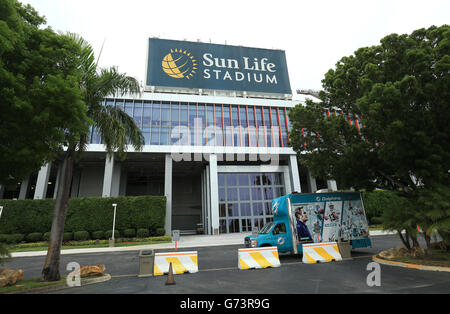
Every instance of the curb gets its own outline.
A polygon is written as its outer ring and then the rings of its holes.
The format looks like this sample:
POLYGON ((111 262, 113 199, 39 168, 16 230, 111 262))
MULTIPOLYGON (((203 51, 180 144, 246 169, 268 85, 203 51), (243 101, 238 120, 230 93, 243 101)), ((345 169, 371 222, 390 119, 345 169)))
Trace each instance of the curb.
MULTIPOLYGON (((27 289, 14 292, 6 293, 9 294, 38 294, 47 293, 60 290, 66 289, 73 288, 68 286, 64 283, 65 284, 61 284, 49 286, 38 288, 27 289)), ((99 283, 107 281, 111 279, 111 275, 106 273, 104 275, 100 277, 96 277, 92 278, 82 279, 81 284, 82 282, 82 286, 92 284, 99 283)))
POLYGON ((372 260, 381 264, 387 265, 390 266, 395 266, 407 268, 412 269, 430 271, 437 271, 450 272, 450 267, 436 266, 431 266, 416 264, 407 263, 395 261, 392 261, 380 258, 373 254, 372 259, 372 260))
MULTIPOLYGON (((138 251, 146 249, 169 249, 174 248, 174 242, 167 242, 165 243, 151 244, 131 246, 115 247, 109 248, 111 247, 97 248, 71 249, 61 250, 61 255, 92 253, 106 253, 113 252, 134 251, 138 251)), ((198 241, 178 241, 178 248, 193 248, 211 246, 219 246, 245 244, 243 239, 250 233, 239 233, 238 237, 215 238, 219 236, 201 235, 198 241)), ((11 252, 11 257, 27 257, 46 256, 47 251, 30 251, 26 252, 11 252)), ((377 230, 373 231, 370 231, 370 236, 395 235, 397 231, 388 231, 377 230)))

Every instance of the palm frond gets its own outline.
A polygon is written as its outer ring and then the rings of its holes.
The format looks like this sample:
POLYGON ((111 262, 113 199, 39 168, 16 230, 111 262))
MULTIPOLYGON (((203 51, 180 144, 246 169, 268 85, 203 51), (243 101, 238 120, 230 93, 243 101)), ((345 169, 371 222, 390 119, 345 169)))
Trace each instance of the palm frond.
POLYGON ((128 144, 132 145, 135 150, 141 150, 145 142, 145 140, 140 129, 136 124, 133 118, 118 108, 110 106, 103 106, 101 110, 96 113, 97 114, 94 119, 97 127, 103 139, 108 154, 112 154, 114 152, 126 152, 128 144))

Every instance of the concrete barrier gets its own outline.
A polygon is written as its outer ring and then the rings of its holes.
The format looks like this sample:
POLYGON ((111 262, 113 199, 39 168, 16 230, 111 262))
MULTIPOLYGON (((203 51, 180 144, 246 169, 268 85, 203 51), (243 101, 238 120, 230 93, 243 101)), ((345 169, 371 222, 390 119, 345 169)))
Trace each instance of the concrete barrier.
POLYGON ((159 253, 155 253, 154 260, 154 269, 153 274, 154 276, 163 275, 169 272, 169 266, 171 262, 172 264, 173 274, 194 273, 198 272, 198 254, 195 250, 195 252, 177 252, 159 253))
POLYGON ((302 245, 303 251, 303 260, 302 258, 303 263, 308 263, 308 264, 320 262, 342 261, 342 258, 338 248, 337 242, 325 242, 323 243, 318 243, 304 244, 302 245))
POLYGON ((261 248, 238 249, 238 265, 241 270, 262 268, 275 267, 280 267, 280 262, 277 247, 263 247, 261 248))

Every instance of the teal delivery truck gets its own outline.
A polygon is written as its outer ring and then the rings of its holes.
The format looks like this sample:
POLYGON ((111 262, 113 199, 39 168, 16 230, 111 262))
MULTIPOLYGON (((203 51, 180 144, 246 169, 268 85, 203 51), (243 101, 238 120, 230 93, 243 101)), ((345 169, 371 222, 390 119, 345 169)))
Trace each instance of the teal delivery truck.
POLYGON ((255 247, 276 246, 279 252, 289 252, 293 254, 303 254, 302 245, 308 243, 348 241, 352 248, 362 248, 371 246, 371 240, 369 236, 369 229, 360 192, 333 192, 331 193, 311 193, 307 194, 295 193, 286 195, 272 200, 273 221, 266 224, 257 234, 245 238, 245 247, 255 247))

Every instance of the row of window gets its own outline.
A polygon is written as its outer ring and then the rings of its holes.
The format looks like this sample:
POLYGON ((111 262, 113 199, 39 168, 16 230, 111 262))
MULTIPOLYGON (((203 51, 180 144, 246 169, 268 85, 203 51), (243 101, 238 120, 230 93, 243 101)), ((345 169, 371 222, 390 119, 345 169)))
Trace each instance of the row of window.
POLYGON ((219 195, 219 214, 220 232, 242 232, 251 231, 253 226, 260 229, 268 222, 273 221, 272 200, 285 194, 283 177, 282 173, 276 173, 218 173, 219 195))
MULTIPOLYGON (((146 145, 198 145, 256 147, 287 147, 288 135, 291 125, 288 119, 289 108, 279 107, 266 107, 246 105, 209 104, 195 103, 162 102, 107 99, 104 105, 115 106, 125 111, 136 123, 143 133, 146 145)), ((94 128, 91 133, 91 144, 98 144, 102 142, 101 137, 94 128)))
POLYGON ((247 232, 252 231, 252 227, 256 227, 260 230, 268 223, 273 221, 273 217, 267 217, 263 218, 262 217, 258 218, 248 218, 240 219, 236 218, 226 219, 219 219, 219 231, 221 234, 224 233, 247 232))

